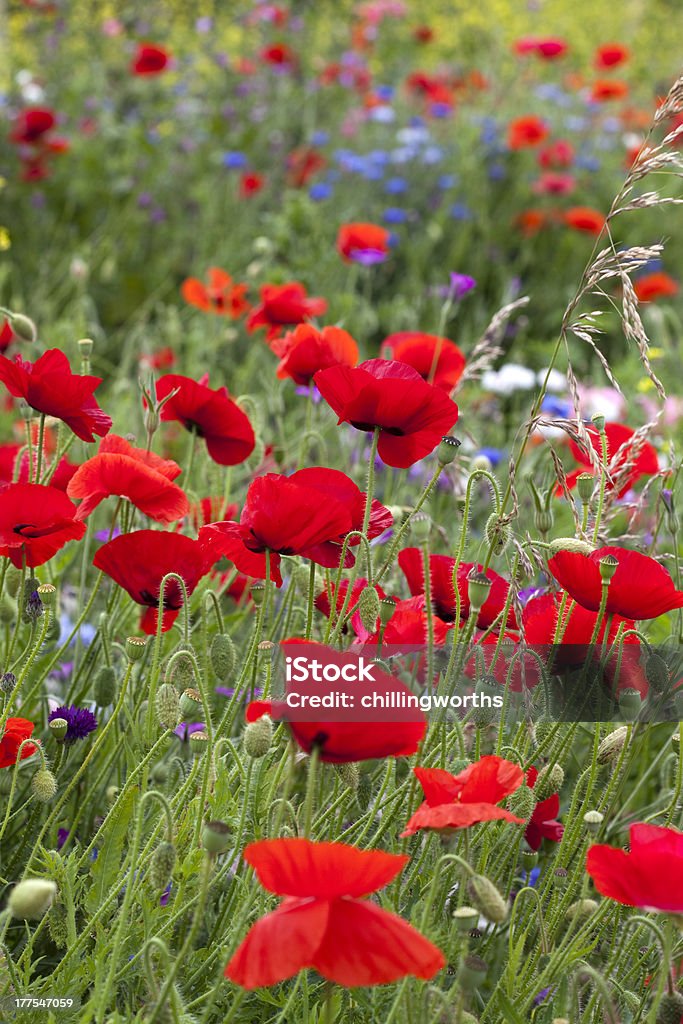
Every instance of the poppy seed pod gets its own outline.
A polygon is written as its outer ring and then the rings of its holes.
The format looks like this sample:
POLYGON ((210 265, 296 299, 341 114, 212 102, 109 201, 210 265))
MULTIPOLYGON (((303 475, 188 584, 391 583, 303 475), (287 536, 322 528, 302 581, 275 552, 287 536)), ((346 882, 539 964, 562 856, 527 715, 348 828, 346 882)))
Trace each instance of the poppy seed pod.
POLYGON ((592 833, 596 833, 599 831, 605 816, 600 812, 596 810, 590 810, 584 814, 583 818, 584 824, 587 830, 592 833))
POLYGON ((202 698, 200 692, 193 688, 187 688, 181 695, 179 701, 179 706, 181 715, 184 720, 197 721, 203 719, 203 707, 202 698))
POLYGON ((45 879, 26 879, 19 882, 9 895, 8 908, 13 917, 26 920, 37 920, 43 917, 52 904, 57 892, 57 885, 53 881, 45 879))
POLYGON ((210 658, 212 667, 215 674, 221 682, 225 682, 231 677, 235 667, 236 659, 235 647, 231 638, 227 633, 221 633, 213 637, 210 650, 210 658))
POLYGON ((172 729, 176 728, 182 719, 180 704, 180 698, 174 684, 166 683, 159 686, 156 696, 155 707, 158 724, 165 729, 172 729))
POLYGON ((470 992, 478 990, 485 980, 488 969, 486 962, 478 956, 472 954, 463 958, 458 970, 458 981, 463 989, 470 992))
POLYGON ((507 919, 509 906, 494 884, 486 877, 482 875, 474 875, 470 880, 468 886, 468 893, 472 903, 489 922, 496 924, 501 924, 507 919))
POLYGON ((39 585, 36 592, 44 607, 51 609, 55 607, 57 599, 57 590, 55 586, 49 583, 39 585))
POLYGON ((592 422, 597 430, 600 432, 603 432, 605 428, 606 418, 604 414, 596 413, 591 418, 592 422))
POLYGON ((77 342, 81 356, 85 360, 89 360, 92 354, 94 346, 94 342, 93 339, 87 338, 82 338, 77 342))
POLYGON ((251 586, 250 595, 256 607, 260 607, 263 603, 265 595, 265 583, 258 581, 251 586))
POLYGON ((202 757, 207 750, 209 738, 207 733, 204 731, 198 731, 191 734, 189 738, 189 744, 192 754, 197 757, 202 757))
POLYGON ((468 599, 472 611, 476 613, 479 612, 486 601, 490 593, 492 582, 485 573, 478 571, 475 566, 469 573, 467 579, 467 589, 468 599))
POLYGON ((246 753, 251 757, 257 759, 266 755, 270 749, 272 741, 273 731, 273 725, 272 720, 269 715, 263 715, 255 721, 247 724, 244 734, 244 748, 246 753))
POLYGON ((55 797, 57 790, 57 783, 54 775, 46 766, 38 770, 34 775, 31 781, 31 788, 33 796, 41 803, 48 803, 55 797))
POLYGON ((589 502, 591 500, 595 486, 595 478, 592 474, 586 473, 581 473, 577 479, 577 488, 581 501, 585 503, 589 502))
POLYGON ((445 435, 441 440, 436 451, 438 462, 445 467, 453 462, 462 443, 459 439, 449 435, 445 435))
POLYGON ((146 639, 136 636, 131 636, 126 638, 125 646, 126 654, 130 662, 135 662, 140 660, 144 656, 146 644, 146 639))
POLYGON ((164 890, 171 880, 176 861, 176 851, 175 846, 170 842, 166 841, 159 844, 155 850, 152 859, 150 871, 150 880, 153 887, 156 891, 164 890))
POLYGON ((63 718, 54 718, 49 723, 49 727, 50 731, 56 740, 60 741, 65 738, 68 730, 68 722, 63 718))
POLYGON ((395 612, 396 608, 396 601, 390 597, 385 597, 380 599, 380 620, 382 625, 385 626, 389 623, 395 612))
POLYGON ((23 341, 34 342, 37 340, 37 328, 35 322, 30 318, 24 314, 12 313, 9 317, 10 324, 14 333, 23 341))
POLYGON ((479 917, 479 913, 476 908, 469 906, 463 906, 457 908, 452 915, 456 928, 459 933, 464 935, 469 933, 477 924, 479 917))
POLYGON ((228 849, 231 841, 230 827, 222 821, 210 821, 205 823, 202 832, 202 846, 210 855, 214 856, 224 852, 228 849))
POLYGON ((620 692, 619 697, 619 709, 622 717, 628 721, 635 721, 637 718, 641 709, 642 701, 639 691, 635 689, 627 688, 620 692))
POLYGON ((613 762, 620 754, 626 742, 628 735, 628 727, 621 726, 610 733, 603 739, 598 748, 597 759, 599 764, 604 765, 613 762))
POLYGON ((601 579, 604 583, 608 583, 613 577, 618 567, 618 560, 613 554, 607 554, 599 560, 599 570, 601 579))

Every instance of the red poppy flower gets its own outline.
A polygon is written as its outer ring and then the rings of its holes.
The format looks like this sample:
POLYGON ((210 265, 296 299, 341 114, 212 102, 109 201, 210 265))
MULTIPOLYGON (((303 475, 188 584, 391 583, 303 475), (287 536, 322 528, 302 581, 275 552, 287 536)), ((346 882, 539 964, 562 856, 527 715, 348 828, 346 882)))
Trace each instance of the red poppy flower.
MULTIPOLYGON (((367 495, 359 489, 353 481, 341 471, 322 467, 313 467, 300 470, 288 477, 289 481, 318 493, 318 502, 338 501, 349 511, 351 522, 351 528, 348 532, 362 531, 367 495)), ((308 556, 321 565, 331 568, 339 566, 341 549, 346 533, 308 549, 308 556)), ((373 499, 371 506, 367 534, 368 541, 379 536, 393 525, 393 514, 377 500, 373 499)), ((359 537, 352 537, 348 547, 359 545, 360 541, 359 537)), ((353 564, 353 558, 347 550, 347 567, 353 564)))
POLYGON ((227 502, 223 496, 212 496, 203 498, 190 506, 190 519, 195 530, 199 531, 200 527, 216 522, 230 519, 238 512, 238 506, 234 503, 227 502))
MULTIPOLYGON (((530 848, 535 852, 539 849, 544 838, 554 842, 560 842, 564 833, 564 826, 556 820, 560 807, 559 794, 553 794, 546 799, 537 803, 526 827, 524 837, 530 848)), ((530 767, 526 774, 526 783, 530 788, 534 788, 538 775, 538 770, 534 767, 530 767)))
MULTIPOLYGON (((161 582, 164 576, 173 572, 183 578, 188 595, 192 594, 201 579, 209 570, 210 564, 200 543, 176 532, 148 530, 141 530, 127 534, 123 534, 100 547, 93 560, 93 565, 109 576, 130 595, 135 602, 147 607, 140 624, 146 634, 154 634, 157 628, 161 582)), ((177 581, 173 578, 167 584, 164 590, 162 631, 170 629, 178 615, 183 603, 183 594, 177 581)))
POLYGON ((159 370, 168 369, 176 363, 176 356, 173 350, 170 346, 165 346, 153 353, 146 353, 140 356, 140 365, 144 368, 154 370, 159 370))
MULTIPOLYGON (((391 618, 382 631, 378 629, 370 635, 360 621, 354 623, 354 627, 361 642, 365 643, 376 652, 381 634, 383 646, 389 648, 405 648, 409 654, 412 647, 424 647, 429 641, 429 626, 424 596, 417 596, 396 602, 391 618)), ((432 619, 433 641, 435 647, 445 644, 450 626, 435 614, 432 619)), ((424 669, 424 663, 420 660, 420 669, 424 669)))
POLYGON ((595 102, 602 102, 622 99, 627 96, 629 91, 627 83, 619 80, 611 79, 601 79, 594 82, 591 91, 591 99, 595 102))
MULTIPOLYGON (((635 445, 631 441, 635 434, 633 429, 618 423, 606 423, 608 474, 610 478, 606 484, 608 490, 616 486, 619 498, 626 493, 640 478, 656 475, 659 471, 659 464, 656 450, 647 442, 643 442, 634 455, 635 445)), ((570 443, 572 453, 582 467, 567 474, 567 484, 571 489, 575 486, 579 475, 589 472, 595 474, 594 465, 590 458, 573 439, 570 443)), ((602 458, 602 444, 599 431, 593 426, 586 426, 591 445, 597 458, 602 458)))
POLYGON ((224 970, 227 977, 247 990, 275 984, 311 967, 328 980, 347 987, 367 986, 392 982, 407 975, 427 979, 433 977, 447 963, 441 951, 404 920, 363 897, 390 883, 400 872, 410 858, 378 851, 362 851, 346 844, 326 842, 315 843, 303 838, 264 840, 246 846, 244 856, 265 889, 285 897, 275 911, 256 921, 224 970))
POLYGON ((550 223, 551 218, 546 211, 535 209, 529 209, 519 214, 514 221, 516 225, 524 236, 531 237, 535 235, 550 223))
MULTIPOLYGON (((431 600, 435 613, 444 621, 453 622, 456 614, 456 602, 453 578, 456 562, 454 558, 443 555, 429 555, 431 600)), ((509 583, 492 569, 486 569, 486 575, 492 582, 488 597, 477 616, 477 627, 487 629, 503 611, 509 593, 509 583)), ((424 564, 422 551, 418 548, 406 548, 399 553, 398 560, 399 566, 404 574, 412 595, 424 595, 424 564)), ((468 592, 468 575, 475 565, 471 563, 460 563, 456 575, 456 583, 460 597, 460 617, 463 622, 470 616, 470 606, 468 592)), ((516 628, 514 609, 509 609, 507 627, 516 628)), ((502 618, 498 624, 498 629, 503 627, 502 618)), ((475 566, 479 571, 481 566, 475 566)))
POLYGON ((401 837, 410 836, 423 829, 446 831, 468 827, 483 821, 502 820, 521 824, 525 820, 496 805, 516 790, 524 782, 524 774, 518 765, 494 755, 487 755, 455 776, 443 769, 413 768, 423 790, 425 800, 408 822, 401 837))
POLYGON ((560 38, 548 37, 524 37, 515 42, 514 47, 516 52, 521 55, 534 54, 544 59, 549 60, 555 59, 564 55, 568 51, 568 46, 566 42, 560 38))
POLYGON ((265 180, 263 176, 255 172, 246 172, 241 175, 239 185, 239 194, 241 198, 247 198, 261 191, 265 185, 265 180))
POLYGON ((533 191, 540 194, 557 195, 566 195, 571 193, 574 189, 576 184, 576 180, 573 175, 550 172, 541 175, 533 185, 533 191))
POLYGON ((339 417, 338 423, 347 422, 360 431, 371 432, 380 427, 378 453, 384 463, 395 468, 407 468, 433 451, 443 436, 451 430, 458 418, 458 407, 441 389, 425 382, 416 370, 404 363, 373 358, 354 368, 338 366, 317 372, 313 378, 321 394, 339 417))
POLYGON ((189 504, 184 492, 173 481, 182 471, 173 460, 166 460, 151 452, 134 447, 121 437, 110 435, 102 441, 98 454, 79 467, 68 485, 67 493, 71 498, 82 499, 76 518, 80 520, 85 519, 101 501, 112 495, 124 497, 146 515, 159 522, 169 523, 181 518, 188 513, 189 504))
POLYGON ((271 349, 281 359, 276 372, 279 379, 291 378, 297 385, 308 385, 317 371, 336 365, 355 366, 359 355, 357 343, 349 333, 338 327, 325 327, 318 329, 308 324, 300 324, 291 332, 287 332, 284 337, 273 340, 270 344, 271 349))
MULTIPOLYGON (((276 720, 284 720, 299 747, 309 755, 316 746, 321 760, 327 763, 350 763, 392 757, 410 756, 416 752, 426 733, 427 723, 425 715, 419 709, 411 709, 407 712, 397 712, 394 721, 375 718, 370 710, 363 712, 366 717, 356 721, 344 719, 341 713, 330 715, 330 720, 316 719, 309 710, 299 711, 290 708, 285 700, 253 701, 247 706, 246 717, 248 723, 267 715, 276 720)), ((402 681, 376 669, 369 693, 391 691, 406 696, 411 692, 402 681)), ((334 657, 330 650, 322 645, 297 639, 282 641, 283 649, 300 654, 304 646, 311 649, 318 648, 323 663, 328 664, 334 657)), ((367 684, 354 684, 358 695, 367 684)), ((337 655, 342 661, 345 655, 337 655)))
POLYGON ((371 252, 385 257, 389 250, 389 243, 390 233, 384 228, 373 223, 365 222, 345 223, 339 228, 336 245, 339 253, 346 262, 354 262, 365 253, 371 252))
POLYGON ((649 911, 676 914, 683 914, 683 833, 670 828, 638 823, 630 826, 629 837, 629 852, 601 844, 591 846, 587 852, 586 869, 601 894, 622 904, 641 908, 649 911))
MULTIPOLYGON (((8 718, 0 742, 0 768, 14 767, 21 743, 31 737, 35 728, 34 723, 22 718, 8 718)), ((26 745, 21 752, 21 761, 36 753, 37 745, 32 743, 26 745)))
POLYGON ((395 333, 385 338, 382 344, 382 349, 388 349, 391 358, 413 367, 423 379, 448 392, 454 388, 462 375, 466 361, 465 356, 457 345, 448 339, 421 332, 408 331, 395 333))
POLYGON ((234 320, 239 317, 250 308, 245 296, 248 288, 247 284, 234 284, 232 277, 225 271, 216 267, 210 267, 207 272, 208 283, 206 284, 196 278, 189 278, 184 281, 181 290, 182 295, 187 303, 205 311, 209 311, 219 315, 231 316, 234 320))
POLYGON ((291 187, 300 188, 306 185, 315 174, 326 166, 326 160, 315 149, 308 147, 303 147, 291 151, 286 158, 287 184, 291 187))
POLYGON ((24 360, 17 354, 12 360, 0 355, 0 379, 14 397, 23 398, 29 406, 41 413, 61 419, 81 440, 93 442, 96 434, 101 437, 107 434, 112 425, 112 420, 98 405, 93 395, 103 378, 86 375, 72 374, 66 354, 57 349, 47 351, 33 363, 24 360))
POLYGON ((544 168, 553 169, 563 169, 572 165, 574 160, 575 155, 574 148, 570 142, 566 140, 556 140, 539 150, 537 158, 540 166, 544 168))
POLYGON ((12 343, 18 340, 12 329, 11 325, 7 319, 5 319, 0 328, 0 353, 4 353, 12 343))
POLYGON ((211 389, 208 385, 208 373, 197 382, 191 378, 175 374, 168 374, 158 380, 156 386, 157 399, 162 399, 178 388, 177 393, 165 403, 161 410, 161 420, 166 421, 176 421, 205 439, 209 456, 220 465, 237 465, 250 456, 255 446, 255 436, 248 417, 229 396, 227 388, 211 389))
POLYGON ((247 321, 247 328, 251 333, 262 327, 267 328, 267 336, 269 340, 279 335, 283 326, 292 326, 325 313, 327 309, 326 299, 315 297, 309 297, 304 286, 296 281, 281 285, 263 285, 260 292, 261 303, 252 310, 247 321))
MULTIPOLYGON (((0 483, 29 483, 31 476, 35 475, 36 453, 34 449, 34 466, 33 473, 30 473, 28 452, 25 446, 17 444, 0 445, 0 483), (14 481, 17 457, 23 448, 23 453, 21 457, 18 473, 14 481)), ((67 457, 63 456, 49 477, 49 486, 65 492, 69 482, 79 467, 75 464, 70 462, 67 457)), ((44 445, 44 454, 48 455, 48 446, 44 445)))
POLYGON ((44 136, 56 126, 56 116, 53 110, 46 108, 31 107, 21 111, 15 121, 10 136, 11 141, 19 144, 32 145, 41 142, 44 136))
POLYGON ((653 301, 659 298, 672 296, 678 293, 679 289, 679 285, 671 276, 664 272, 655 272, 644 275, 634 282, 634 290, 639 301, 644 303, 653 301))
MULTIPOLYGON (((278 474, 270 473, 255 479, 249 487, 239 523, 230 521, 210 524, 200 530, 199 539, 215 562, 220 556, 230 559, 240 571, 257 579, 267 578, 267 551, 270 551, 270 575, 277 586, 281 586, 280 555, 300 555, 322 564, 330 565, 330 553, 326 542, 337 541, 353 529, 352 513, 347 505, 330 494, 324 501, 319 490, 278 474)), ((340 549, 335 555, 334 565, 339 565, 340 549)))
MULTIPOLYGON (((560 638, 553 651, 556 666, 580 665, 584 663, 597 620, 597 612, 583 607, 577 603, 566 605, 559 632, 557 628, 562 593, 549 593, 530 598, 524 607, 522 621, 524 637, 527 644, 542 653, 543 649, 549 650, 555 642, 556 631, 560 638)), ((634 620, 615 616, 610 619, 607 640, 608 645, 614 642, 620 627, 625 631, 635 628, 634 620)), ((595 643, 600 646, 604 642, 607 623, 606 616, 602 621, 595 643)), ((623 643, 639 644, 636 636, 628 636, 623 643)))
POLYGON ((286 43, 279 42, 267 46, 262 49, 259 54, 260 61, 277 66, 294 66, 297 61, 296 55, 286 43))
POLYGON ((0 555, 8 557, 18 569, 24 564, 30 568, 42 565, 56 554, 69 540, 81 538, 86 530, 85 524, 76 520, 76 508, 62 491, 52 487, 35 484, 15 483, 0 487, 0 555))
POLYGON ((413 37, 418 43, 425 44, 432 42, 434 40, 435 36, 434 30, 428 25, 419 25, 414 28, 412 32, 413 37))
POLYGON ((597 68, 608 69, 619 65, 626 62, 629 58, 630 52, 626 46, 618 43, 608 43, 597 48, 595 56, 595 65, 597 68))
POLYGON ((603 215, 598 211, 588 207, 579 206, 568 209, 563 216, 564 223, 575 230, 594 235, 599 235, 604 227, 605 219, 603 215))
POLYGON ((617 559, 617 567, 608 587, 606 613, 636 620, 652 619, 683 606, 683 591, 676 590, 673 580, 665 568, 654 559, 639 552, 607 545, 587 555, 562 550, 549 560, 548 566, 552 574, 564 589, 583 607, 593 611, 599 610, 602 590, 599 563, 604 556, 611 555, 617 559))
POLYGON ((528 115, 514 119, 508 126, 507 140, 509 148, 514 150, 533 147, 539 144, 547 138, 549 131, 545 122, 539 117, 535 115, 528 115))
POLYGON ((131 64, 131 72, 136 75, 141 76, 151 76, 156 75, 164 71, 168 66, 170 59, 170 54, 163 48, 157 45, 147 43, 145 44, 139 44, 131 64))

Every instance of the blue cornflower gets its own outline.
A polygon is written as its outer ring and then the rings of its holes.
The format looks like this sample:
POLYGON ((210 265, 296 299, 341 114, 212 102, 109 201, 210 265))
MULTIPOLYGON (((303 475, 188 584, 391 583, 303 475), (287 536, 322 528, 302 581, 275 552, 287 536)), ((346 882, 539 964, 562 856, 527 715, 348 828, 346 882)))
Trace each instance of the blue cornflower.
POLYGON ((97 720, 95 715, 87 709, 72 705, 59 707, 50 713, 48 719, 49 723, 55 719, 64 719, 67 723, 67 731, 63 742, 71 743, 81 739, 85 739, 89 734, 97 728, 97 720))

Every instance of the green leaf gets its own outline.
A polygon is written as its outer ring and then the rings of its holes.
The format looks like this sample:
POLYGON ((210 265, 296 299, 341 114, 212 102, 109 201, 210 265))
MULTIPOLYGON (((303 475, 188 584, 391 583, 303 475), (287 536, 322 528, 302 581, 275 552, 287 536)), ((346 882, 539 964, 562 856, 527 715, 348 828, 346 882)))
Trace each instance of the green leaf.
POLYGON ((117 804, 113 814, 113 819, 106 829, 100 844, 97 857, 90 867, 93 883, 86 900, 86 908, 92 915, 97 911, 116 879, 120 869, 124 845, 129 834, 129 826, 134 810, 136 793, 134 789, 130 789, 117 804))

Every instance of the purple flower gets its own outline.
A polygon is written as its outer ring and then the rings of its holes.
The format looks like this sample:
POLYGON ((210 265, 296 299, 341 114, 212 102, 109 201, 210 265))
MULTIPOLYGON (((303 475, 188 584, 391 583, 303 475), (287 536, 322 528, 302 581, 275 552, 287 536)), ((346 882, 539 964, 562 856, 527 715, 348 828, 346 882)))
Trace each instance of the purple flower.
POLYGON ((57 850, 61 850, 64 845, 70 834, 70 830, 59 827, 57 835, 57 850))
POLYGON ((455 272, 451 272, 450 277, 450 292, 453 298, 457 299, 461 298, 476 287, 476 281, 473 277, 455 272))
POLYGON ((97 728, 97 719, 91 711, 71 705, 59 707, 50 713, 48 720, 50 722, 56 719, 64 719, 67 723, 67 730, 64 742, 71 743, 85 738, 97 728))
POLYGON ((197 723, 184 723, 184 722, 177 726, 174 732, 181 740, 185 741, 189 740, 189 738, 193 733, 202 731, 206 728, 205 723, 201 722, 197 723))
POLYGON ((387 256, 385 252, 378 250, 369 248, 367 249, 355 249, 350 251, 349 255, 351 260, 363 266, 372 266, 382 263, 386 260, 387 256))

